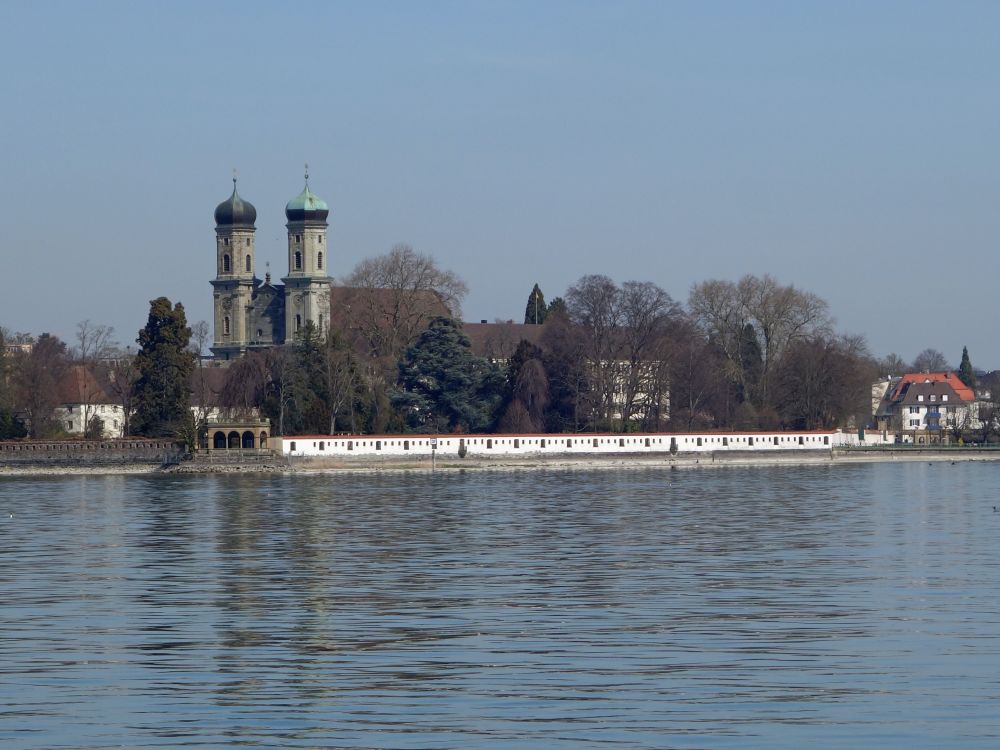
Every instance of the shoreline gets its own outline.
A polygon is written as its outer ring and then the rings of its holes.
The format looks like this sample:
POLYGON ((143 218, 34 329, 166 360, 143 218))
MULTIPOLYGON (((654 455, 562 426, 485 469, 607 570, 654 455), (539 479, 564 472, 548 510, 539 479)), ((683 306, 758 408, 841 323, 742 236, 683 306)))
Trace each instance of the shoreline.
POLYGON ((886 462, 937 462, 1000 461, 1000 450, 950 448, 944 449, 921 448, 915 449, 830 450, 807 455, 797 451, 760 453, 736 452, 664 456, 642 453, 626 455, 582 455, 560 454, 542 457, 439 457, 434 463, 427 457, 404 459, 393 457, 373 460, 369 457, 353 459, 293 459, 285 464, 235 463, 212 465, 186 463, 163 466, 149 464, 105 465, 66 465, 38 463, 0 465, 0 477, 47 476, 177 475, 266 474, 270 475, 361 474, 408 472, 460 472, 474 470, 578 470, 652 468, 690 468, 877 463, 886 462))

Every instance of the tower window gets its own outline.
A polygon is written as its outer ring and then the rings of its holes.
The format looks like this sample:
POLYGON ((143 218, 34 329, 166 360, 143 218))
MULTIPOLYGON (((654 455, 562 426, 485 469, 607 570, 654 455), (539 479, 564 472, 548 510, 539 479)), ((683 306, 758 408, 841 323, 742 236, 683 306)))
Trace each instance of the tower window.
POLYGON ((320 269, 324 268, 323 267, 323 254, 321 250, 317 255, 317 267, 320 269))
POLYGON ((318 329, 320 333, 322 333, 324 325, 324 316, 321 312, 318 317, 318 329))
POLYGON ((245 243, 248 248, 250 245, 250 239, 251 238, 247 237, 245 243))
POLYGON ((296 251, 294 255, 294 266, 295 270, 301 270, 302 266, 302 255, 300 251, 296 251))
POLYGON ((223 254, 223 273, 231 273, 231 259, 229 254, 223 254))
POLYGON ((302 322, 302 318, 300 314, 296 314, 295 319, 295 330, 296 332, 300 330, 302 322))
POLYGON ((250 273, 251 269, 251 256, 252 255, 248 254, 245 257, 245 271, 250 273))
POLYGON ((230 335, 231 331, 231 325, 229 316, 225 316, 223 320, 223 331, 224 335, 230 335))
POLYGON ((301 241, 301 235, 296 235, 295 240, 296 244, 300 243, 301 241))
POLYGON ((262 329, 258 329, 257 331, 257 335, 258 339, 263 339, 263 331, 262 329))
POLYGON ((318 235, 318 244, 322 244, 323 242, 323 237, 322 235, 318 235))
POLYGON ((227 236, 225 239, 224 237, 223 243, 225 246, 229 246, 229 239, 227 236))

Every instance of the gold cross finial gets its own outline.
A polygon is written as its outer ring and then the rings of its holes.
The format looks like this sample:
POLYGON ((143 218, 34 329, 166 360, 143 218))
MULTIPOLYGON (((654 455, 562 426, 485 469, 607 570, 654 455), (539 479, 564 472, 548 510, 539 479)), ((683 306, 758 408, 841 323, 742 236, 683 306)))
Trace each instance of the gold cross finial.
POLYGON ((309 173, 309 169, 307 161, 304 166, 305 166, 305 180, 308 185, 309 173))
POLYGON ((232 178, 234 185, 234 189, 235 187, 237 182, 238 174, 237 169, 234 167, 232 171, 232 178))

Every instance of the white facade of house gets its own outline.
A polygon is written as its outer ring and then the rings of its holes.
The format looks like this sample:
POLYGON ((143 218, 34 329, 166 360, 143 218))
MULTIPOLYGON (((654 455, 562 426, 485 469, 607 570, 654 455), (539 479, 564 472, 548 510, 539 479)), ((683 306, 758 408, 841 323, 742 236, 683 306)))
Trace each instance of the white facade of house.
POLYGON ((773 452, 778 451, 821 451, 840 446, 892 444, 894 436, 878 433, 867 433, 863 441, 857 434, 837 431, 813 431, 809 432, 758 432, 662 434, 602 434, 460 435, 304 436, 288 436, 281 438, 282 454, 289 457, 340 458, 383 456, 404 457, 408 456, 457 455, 463 443, 467 456, 480 457, 501 456, 536 456, 557 454, 602 455, 645 453, 652 454, 670 454, 675 446, 676 453, 709 453, 723 451, 773 452))
MULTIPOLYGON (((103 421, 103 429, 101 437, 111 439, 125 437, 122 433, 124 422, 124 413, 120 404, 100 403, 92 403, 85 407, 83 404, 65 404, 55 408, 54 417, 61 425, 64 432, 69 435, 84 435, 86 430, 86 419, 92 419, 95 415, 103 421)), ((204 415, 208 419, 215 419, 219 417, 221 411, 214 406, 206 412, 200 407, 191 406, 191 410, 196 419, 204 415)))

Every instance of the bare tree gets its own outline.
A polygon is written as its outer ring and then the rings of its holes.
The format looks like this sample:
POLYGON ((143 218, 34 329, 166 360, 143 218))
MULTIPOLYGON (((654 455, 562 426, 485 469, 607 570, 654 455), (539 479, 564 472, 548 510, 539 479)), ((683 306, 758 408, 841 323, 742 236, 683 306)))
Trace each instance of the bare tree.
POLYGON ((99 378, 103 379, 104 371, 99 372, 98 365, 104 364, 113 347, 112 338, 114 330, 111 326, 95 324, 88 319, 77 323, 76 334, 77 345, 73 351, 73 359, 82 371, 76 381, 79 392, 78 396, 83 409, 83 424, 86 431, 91 423, 91 410, 94 399, 99 394, 94 392, 93 386, 99 378))
POLYGON ((913 369, 917 372, 937 372, 946 371, 950 369, 947 359, 941 352, 932 348, 927 348, 918 354, 913 363, 913 369))
POLYGON ((730 377, 740 385, 745 395, 759 407, 769 405, 771 375, 787 348, 795 341, 818 334, 829 334, 832 323, 826 302, 812 293, 801 291, 792 286, 782 286, 769 275, 759 277, 748 275, 735 282, 712 280, 696 284, 690 293, 689 308, 711 340, 726 356, 730 377), (756 363, 756 356, 748 357, 747 347, 759 351, 759 376, 747 367, 748 363, 756 363))
POLYGON ((665 403, 669 350, 668 323, 680 314, 679 307, 662 288, 649 282, 628 281, 619 286, 606 276, 592 275, 583 277, 567 291, 567 307, 573 323, 583 332, 586 359, 591 372, 591 390, 588 394, 592 420, 609 427, 617 421, 623 425, 637 417, 661 412, 659 407, 665 403))
POLYGON ((884 378, 899 377, 912 369, 910 365, 903 360, 901 356, 896 353, 891 353, 877 361, 878 371, 879 376, 884 378))
POLYGON ((55 410, 61 401, 59 389, 70 362, 65 344, 56 337, 43 333, 29 352, 18 352, 15 358, 13 379, 18 403, 26 415, 29 435, 34 438, 45 437, 59 430, 53 419, 55 410))
POLYGON ((135 354, 129 347, 124 350, 119 350, 110 354, 108 362, 108 380, 109 388, 116 397, 122 412, 122 419, 120 431, 120 437, 127 437, 131 435, 131 421, 135 408, 136 383, 139 377, 139 371, 135 361, 135 354))
POLYGON ((387 255, 362 260, 344 281, 345 292, 337 302, 340 309, 333 312, 340 320, 342 327, 363 343, 366 353, 375 358, 390 358, 394 364, 405 348, 411 344, 432 318, 444 314, 460 320, 462 301, 467 293, 467 285, 453 272, 439 268, 432 256, 418 253, 409 245, 397 243, 387 255))
POLYGON ((210 339, 210 330, 207 321, 201 320, 191 325, 191 338, 189 347, 196 357, 196 366, 193 378, 193 405, 196 411, 195 418, 196 426, 200 434, 207 423, 208 417, 212 409, 212 391, 209 377, 204 366, 203 357, 206 345, 210 339))

